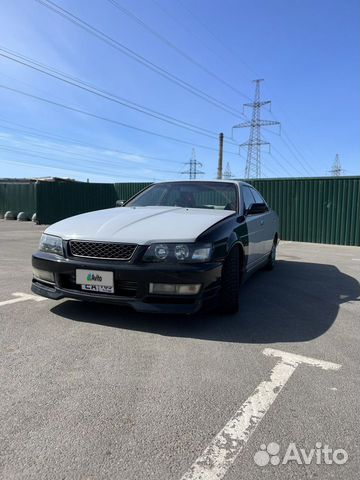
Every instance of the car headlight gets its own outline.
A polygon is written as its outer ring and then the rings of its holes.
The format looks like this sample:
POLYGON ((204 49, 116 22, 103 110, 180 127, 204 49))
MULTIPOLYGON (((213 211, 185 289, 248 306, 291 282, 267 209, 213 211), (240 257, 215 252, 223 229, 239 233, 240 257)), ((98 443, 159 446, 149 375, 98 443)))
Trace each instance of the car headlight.
POLYGON ((180 261, 183 261, 189 258, 190 252, 188 245, 184 244, 178 244, 180 245, 175 245, 174 252, 176 259, 180 261))
POLYGON ((46 234, 42 234, 40 241, 39 248, 39 250, 44 252, 51 253, 52 253, 63 256, 63 246, 62 239, 59 237, 51 235, 46 234))
POLYGON ((159 244, 154 246, 154 255, 156 259, 161 260, 165 260, 167 257, 169 253, 169 251, 168 246, 165 244, 159 244))
POLYGON ((205 262, 210 260, 212 252, 212 244, 182 243, 157 243, 150 245, 143 256, 143 260, 147 262, 192 263, 205 262))

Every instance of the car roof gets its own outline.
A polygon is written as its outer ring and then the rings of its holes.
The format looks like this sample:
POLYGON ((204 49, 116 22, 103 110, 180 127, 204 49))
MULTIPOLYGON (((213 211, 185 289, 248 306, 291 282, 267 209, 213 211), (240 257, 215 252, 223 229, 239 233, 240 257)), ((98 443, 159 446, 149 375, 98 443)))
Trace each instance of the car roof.
POLYGON ((251 186, 250 184, 244 181, 238 180, 227 180, 221 179, 223 180, 215 179, 209 179, 205 180, 205 179, 200 180, 192 179, 185 179, 181 180, 177 179, 178 180, 169 180, 165 181, 155 182, 155 184, 170 183, 182 183, 186 182, 197 183, 210 183, 208 182, 215 183, 229 183, 237 185, 241 184, 242 185, 246 185, 251 186))

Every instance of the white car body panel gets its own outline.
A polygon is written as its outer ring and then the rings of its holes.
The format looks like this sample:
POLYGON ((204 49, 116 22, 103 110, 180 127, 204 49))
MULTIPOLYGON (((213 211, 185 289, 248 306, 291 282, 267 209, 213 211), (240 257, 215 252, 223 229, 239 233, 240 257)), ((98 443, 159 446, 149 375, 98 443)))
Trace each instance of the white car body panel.
POLYGON ((58 236, 65 240, 76 239, 99 241, 134 243, 141 245, 145 245, 158 242, 194 242, 198 236, 211 226, 236 212, 229 210, 203 209, 190 209, 179 207, 150 206, 152 207, 124 207, 101 210, 78 215, 58 222, 47 228, 45 233, 58 236))

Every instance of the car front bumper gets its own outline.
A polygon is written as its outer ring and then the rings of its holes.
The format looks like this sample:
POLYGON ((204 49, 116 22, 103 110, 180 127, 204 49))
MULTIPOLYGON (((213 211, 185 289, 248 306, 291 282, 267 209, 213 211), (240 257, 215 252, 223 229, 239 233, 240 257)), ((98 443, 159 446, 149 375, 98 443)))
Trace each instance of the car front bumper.
POLYGON ((205 304, 213 305, 216 301, 220 288, 222 264, 217 262, 210 263, 181 265, 177 264, 135 263, 89 259, 64 258, 59 256, 42 252, 36 252, 32 257, 32 264, 34 268, 54 273, 55 284, 48 284, 33 277, 32 286, 32 291, 37 294, 55 300, 66 298, 131 306, 135 310, 141 312, 190 314, 197 311, 205 304), (75 283, 76 269, 109 271, 114 273, 114 294, 91 292, 84 291, 75 283), (195 295, 163 295, 149 293, 149 283, 182 284, 201 284, 200 292, 195 295))

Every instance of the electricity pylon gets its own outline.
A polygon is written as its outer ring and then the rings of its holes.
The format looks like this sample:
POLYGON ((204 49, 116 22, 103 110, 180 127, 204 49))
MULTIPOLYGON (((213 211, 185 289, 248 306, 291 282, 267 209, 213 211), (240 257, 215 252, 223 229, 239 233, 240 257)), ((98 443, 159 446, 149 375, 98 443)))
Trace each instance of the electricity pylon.
POLYGON ((232 178, 232 174, 229 162, 227 162, 226 167, 223 173, 223 179, 224 179, 228 180, 232 178))
POLYGON ((336 155, 331 169, 330 172, 332 176, 341 176, 343 171, 343 170, 341 167, 340 160, 338 152, 336 155))
POLYGON ((189 165, 189 169, 180 173, 189 175, 189 179, 192 180, 192 179, 196 179, 197 175, 205 174, 203 173, 205 172, 198 170, 198 166, 200 168, 203 166, 201 162, 196 161, 196 155, 194 147, 192 150, 192 155, 189 161, 185 163, 185 165, 189 165))
POLYGON ((261 148, 264 144, 271 146, 269 142, 262 140, 261 135, 261 126, 267 126, 280 125, 279 121, 264 120, 260 118, 261 107, 271 104, 271 100, 261 101, 260 98, 260 83, 264 79, 257 79, 253 81, 255 84, 255 93, 254 102, 250 103, 245 103, 244 107, 252 107, 252 116, 251 120, 236 125, 232 128, 250 128, 249 140, 241 144, 240 147, 248 147, 245 171, 245 178, 257 178, 261 177, 261 148))

